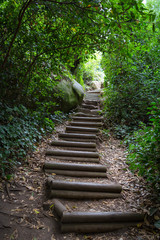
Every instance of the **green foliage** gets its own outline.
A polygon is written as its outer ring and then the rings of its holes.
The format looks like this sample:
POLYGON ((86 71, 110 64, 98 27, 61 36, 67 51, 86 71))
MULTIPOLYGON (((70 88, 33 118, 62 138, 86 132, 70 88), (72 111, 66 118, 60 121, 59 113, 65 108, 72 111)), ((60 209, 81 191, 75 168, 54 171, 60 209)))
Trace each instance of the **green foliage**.
MULTIPOLYGON (((123 20, 124 28, 130 32, 130 27, 128 22, 134 18, 132 25, 137 28, 137 24, 135 19, 142 15, 145 16, 144 11, 143 4, 134 0, 122 2, 120 0, 102 1, 97 0, 95 1, 86 0, 82 1, 58 1, 44 0, 40 1, 26 0, 22 1, 18 0, 3 0, 0 6, 0 32, 1 36, 0 41, 0 59, 1 67, 0 76, 1 80, 0 87, 0 98, 12 102, 13 99, 20 103, 23 101, 27 104, 41 102, 41 94, 46 96, 46 92, 56 84, 56 79, 50 79, 51 73, 59 77, 62 70, 61 65, 65 65, 68 68, 73 70, 77 65, 77 61, 82 58, 87 53, 92 54, 96 51, 105 50, 109 37, 111 33, 116 34, 121 30, 119 27, 120 21, 123 20)), ((55 92, 52 91, 52 97, 54 97, 55 92)))
POLYGON ((141 125, 141 129, 135 132, 134 132, 133 136, 126 141, 129 145, 128 152, 129 150, 128 157, 128 162, 130 166, 130 167, 133 171, 137 171, 139 175, 145 177, 146 181, 148 181, 150 185, 160 193, 160 161, 159 163, 160 155, 160 98, 159 100, 159 104, 156 104, 154 101, 149 109, 150 109, 149 115, 150 113, 150 122, 152 122, 151 126, 146 126, 146 125, 142 123, 141 125))
POLYGON ((146 123, 148 122, 147 107, 149 107, 152 101, 156 101, 156 100, 159 95, 158 88, 160 88, 160 62, 159 53, 160 49, 159 42, 160 41, 158 32, 153 35, 150 29, 140 29, 136 36, 134 33, 134 39, 126 37, 125 39, 120 34, 116 39, 112 39, 112 45, 110 49, 109 47, 108 53, 105 53, 102 63, 105 73, 105 82, 104 99, 105 97, 104 106, 104 113, 106 113, 108 120, 108 124, 125 125, 130 127, 134 127, 141 121, 146 123), (148 40, 149 37, 150 43, 148 40))
POLYGON ((8 105, 0 103, 1 110, 0 117, 0 174, 10 176, 6 174, 8 174, 17 164, 21 164, 21 162, 25 157, 27 153, 32 151, 36 149, 36 143, 42 139, 42 136, 53 131, 54 129, 55 123, 58 123, 65 119, 67 115, 65 116, 62 112, 58 111, 53 114, 55 115, 49 115, 45 114, 45 116, 40 112, 34 112, 30 113, 24 105, 19 105, 12 107, 8 105))
POLYGON ((83 61, 78 67, 77 72, 76 70, 76 75, 78 79, 83 79, 84 83, 86 84, 90 84, 91 81, 99 81, 103 82, 104 78, 104 73, 102 68, 101 67, 100 62, 101 64, 102 54, 99 52, 97 52, 93 54, 88 56, 88 58, 83 61))

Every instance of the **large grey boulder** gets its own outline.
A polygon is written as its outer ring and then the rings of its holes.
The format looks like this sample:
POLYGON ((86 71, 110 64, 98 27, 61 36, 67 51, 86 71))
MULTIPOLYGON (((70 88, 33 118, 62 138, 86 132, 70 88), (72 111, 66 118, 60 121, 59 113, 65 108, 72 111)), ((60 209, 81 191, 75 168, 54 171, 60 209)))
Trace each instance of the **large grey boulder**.
POLYGON ((79 104, 80 105, 83 100, 84 95, 84 91, 82 86, 76 81, 75 80, 71 81, 66 80, 62 80, 57 86, 57 88, 61 91, 62 95, 62 103, 61 105, 62 111, 67 112, 68 112, 72 109, 76 108, 79 104))
POLYGON ((82 85, 80 85, 77 81, 73 80, 73 83, 72 88, 75 93, 77 96, 80 103, 83 101, 84 93, 84 91, 82 85))

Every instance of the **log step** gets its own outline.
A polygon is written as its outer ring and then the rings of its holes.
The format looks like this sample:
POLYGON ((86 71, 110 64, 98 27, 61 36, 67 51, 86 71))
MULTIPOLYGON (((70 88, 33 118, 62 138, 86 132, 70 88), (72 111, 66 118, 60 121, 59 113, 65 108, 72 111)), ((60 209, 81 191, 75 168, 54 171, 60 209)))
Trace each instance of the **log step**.
POLYGON ((98 123, 96 122, 70 122, 70 125, 73 126, 78 126, 82 127, 80 126, 93 127, 102 127, 103 124, 99 122, 98 123))
POLYGON ((67 212, 67 211, 66 207, 59 201, 60 200, 54 199, 54 213, 57 215, 60 222, 61 228, 61 232, 65 233, 66 232, 70 232, 91 233, 95 233, 112 231, 117 229, 126 227, 135 226, 139 223, 142 223, 144 220, 144 214, 129 212, 67 212))
POLYGON ((73 164, 59 163, 45 162, 44 165, 44 169, 46 173, 55 173, 56 175, 60 175, 76 177, 97 177, 106 178, 106 167, 102 165, 96 165, 78 164, 73 164))
POLYGON ((82 134, 78 133, 80 134, 72 133, 59 133, 59 137, 61 137, 62 139, 62 137, 70 139, 78 138, 80 142, 81 141, 83 140, 81 139, 85 139, 87 142, 87 139, 92 140, 96 140, 96 135, 94 134, 82 134))
POLYGON ((99 103, 99 101, 93 100, 85 100, 83 101, 84 103, 85 104, 97 106, 99 103))
POLYGON ((79 142, 80 139, 81 143, 83 140, 83 142, 87 142, 96 143, 96 139, 84 139, 74 138, 62 137, 64 136, 60 137, 62 139, 66 141, 72 141, 79 142))
POLYGON ((98 133, 99 129, 98 128, 94 128, 80 127, 70 126, 66 126, 66 133, 96 133, 94 134, 98 133))
POLYGON ((108 232, 118 230, 122 228, 130 227, 134 227, 138 225, 137 224, 136 222, 127 222, 125 223, 83 223, 61 224, 61 232, 64 233, 72 233, 70 232, 79 233, 97 233, 108 232))
POLYGON ((63 217, 61 218, 61 222, 64 223, 99 223, 124 222, 141 222, 145 219, 144 218, 143 214, 136 213, 132 212, 71 212, 73 213, 67 212, 63 212, 63 217))
POLYGON ((45 169, 45 172, 48 173, 52 174, 53 173, 57 175, 60 175, 74 177, 87 177, 92 178, 90 177, 95 178, 105 178, 107 177, 106 173, 102 172, 95 172, 83 171, 79 171, 65 170, 49 169, 45 169))
POLYGON ((98 172, 104 172, 105 174, 106 170, 106 166, 102 165, 98 165, 92 164, 93 165, 87 164, 76 164, 72 163, 74 164, 68 163, 57 163, 49 162, 45 162, 44 164, 44 168, 50 169, 54 169, 69 170, 87 171, 98 172))
POLYGON ((50 189, 51 190, 56 190, 79 191, 77 192, 82 191, 86 193, 92 192, 107 193, 121 193, 122 189, 122 186, 118 184, 106 184, 82 182, 75 182, 59 181, 54 179, 50 177, 48 177, 47 181, 47 185, 50 189))
POLYGON ((97 115, 101 113, 101 112, 100 108, 99 110, 91 110, 84 108, 79 108, 79 110, 80 112, 88 114, 88 113, 93 115, 97 115))
POLYGON ((93 109, 97 109, 99 107, 94 105, 88 104, 82 104, 82 108, 93 109))
POLYGON ((71 118, 75 121, 89 122, 93 121, 91 122, 99 122, 103 121, 103 118, 101 117, 94 117, 80 116, 74 116, 71 118))
POLYGON ((64 156, 52 156, 52 155, 49 157, 53 157, 55 159, 67 161, 71 161, 82 162, 88 162, 95 163, 99 163, 99 158, 93 158, 89 157, 91 158, 83 157, 71 157, 73 156, 68 157, 64 156))
POLYGON ((61 190, 50 190, 49 194, 48 195, 49 198, 56 198, 73 199, 83 200, 86 199, 112 199, 121 197, 121 195, 120 193, 116 193, 100 192, 94 192, 90 191, 90 192, 85 191, 81 191, 61 190))
POLYGON ((53 146, 60 146, 73 147, 77 147, 82 148, 80 147, 85 148, 96 148, 96 144, 94 143, 77 142, 67 141, 52 141, 51 144, 53 146))
POLYGON ((46 155, 57 156, 72 157, 82 157, 86 158, 84 157, 89 158, 99 158, 99 156, 98 152, 87 152, 79 151, 63 150, 47 150, 46 153, 46 155))
MULTIPOLYGON (((64 147, 60 146, 60 148, 62 148, 66 150, 76 151, 80 151, 93 152, 97 152, 97 149, 95 148, 83 148, 79 147, 81 148, 77 147, 72 147, 62 146, 64 147)), ((77 142, 80 140, 78 138, 77 141, 74 142, 77 142)))
POLYGON ((93 117, 101 118, 101 116, 90 113, 78 112, 74 115, 80 117, 90 117, 88 118, 93 117))

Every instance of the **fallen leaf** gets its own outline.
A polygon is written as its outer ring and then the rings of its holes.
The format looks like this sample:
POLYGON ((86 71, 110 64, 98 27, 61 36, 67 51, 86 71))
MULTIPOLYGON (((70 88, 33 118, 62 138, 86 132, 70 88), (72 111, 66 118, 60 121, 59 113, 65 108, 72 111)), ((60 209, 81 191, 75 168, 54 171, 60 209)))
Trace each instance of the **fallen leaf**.
POLYGON ((34 197, 31 195, 29 199, 30 200, 34 200, 34 197))
POLYGON ((51 237, 51 240, 56 240, 53 234, 51 237))
POLYGON ((33 211, 37 214, 39 214, 40 213, 38 209, 33 209, 33 211))
POLYGON ((141 227, 143 223, 138 223, 137 226, 139 229, 141 227))
POLYGON ((156 215, 154 217, 155 220, 160 220, 160 217, 156 215))

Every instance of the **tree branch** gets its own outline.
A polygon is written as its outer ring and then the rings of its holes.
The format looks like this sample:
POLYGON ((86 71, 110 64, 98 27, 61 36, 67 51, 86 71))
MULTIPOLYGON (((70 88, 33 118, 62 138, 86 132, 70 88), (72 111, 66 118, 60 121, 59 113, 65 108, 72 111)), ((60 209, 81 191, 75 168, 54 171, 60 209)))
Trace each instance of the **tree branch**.
POLYGON ((12 39, 10 43, 9 47, 3 62, 2 64, 2 68, 4 68, 8 59, 9 56, 14 42, 19 31, 22 21, 23 17, 25 13, 25 12, 29 6, 31 4, 32 0, 30 0, 25 3, 20 11, 18 19, 18 24, 12 39))

